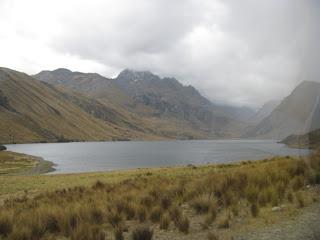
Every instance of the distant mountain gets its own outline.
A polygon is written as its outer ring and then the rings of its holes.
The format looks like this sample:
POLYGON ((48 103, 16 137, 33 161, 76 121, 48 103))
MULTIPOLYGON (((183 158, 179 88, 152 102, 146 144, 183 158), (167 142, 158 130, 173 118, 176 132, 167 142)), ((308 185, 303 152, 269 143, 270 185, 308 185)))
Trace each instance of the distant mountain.
POLYGON ((250 123, 250 122, 252 118, 256 113, 256 111, 251 108, 247 107, 239 107, 224 105, 220 106, 217 106, 224 114, 226 116, 229 118, 237 120, 247 124, 250 123))
POLYGON ((229 112, 227 107, 217 106, 204 97, 192 86, 184 86, 180 82, 173 78, 162 78, 148 71, 136 71, 127 69, 123 71, 114 79, 109 79, 93 73, 84 73, 74 72, 64 69, 59 69, 52 71, 44 71, 34 76, 40 80, 61 87, 68 88, 69 90, 76 91, 96 99, 100 102, 109 106, 114 106, 114 108, 123 112, 127 111, 134 116, 148 122, 156 128, 153 130, 162 136, 173 138, 221 138, 239 136, 241 127, 244 125, 229 112))
POLYGON ((288 147, 299 148, 310 148, 315 149, 320 147, 320 129, 316 129, 318 130, 314 130, 306 134, 300 135, 291 135, 287 137, 283 140, 280 142, 290 146, 288 147))
POLYGON ((293 92, 287 97, 272 111, 270 115, 265 118, 256 126, 243 135, 244 137, 269 138, 282 139, 292 134, 303 134, 318 128, 320 128, 320 108, 319 104, 320 90, 320 83, 305 81, 295 88, 293 92))
POLYGON ((147 128, 142 130, 137 122, 131 121, 131 118, 90 98, 54 87, 46 83, 42 83, 23 73, 4 68, 0 68, 0 132, 0 142, 6 143, 15 142, 65 141, 72 140, 96 140, 133 139, 135 138, 142 139, 153 136, 152 131, 148 132, 147 128))
POLYGON ((265 103, 250 119, 248 119, 251 124, 256 124, 260 123, 263 119, 270 115, 273 110, 279 105, 280 101, 276 100, 272 100, 265 103))

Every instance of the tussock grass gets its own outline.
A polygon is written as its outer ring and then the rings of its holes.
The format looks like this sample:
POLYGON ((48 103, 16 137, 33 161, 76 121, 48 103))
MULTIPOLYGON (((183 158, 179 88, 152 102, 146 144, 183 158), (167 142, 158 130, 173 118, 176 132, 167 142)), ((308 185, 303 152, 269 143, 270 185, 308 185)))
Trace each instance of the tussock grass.
POLYGON ((132 236, 132 240, 151 240, 153 235, 153 231, 148 227, 146 226, 141 226, 137 228, 133 231, 132 236))
MULTIPOLYGON (((281 204, 290 204, 299 208, 303 207, 308 203, 303 195, 304 186, 318 183, 317 177, 320 172, 320 154, 305 159, 285 158, 277 158, 256 162, 200 167, 194 168, 165 169, 147 174, 132 174, 126 179, 122 178, 116 182, 95 181, 89 186, 79 186, 63 188, 53 191, 43 192, 33 199, 26 197, 9 199, 0 208, 0 239, 43 239, 49 236, 58 236, 70 239, 104 239, 110 235, 117 239, 122 239, 124 230, 129 221, 134 226, 144 223, 166 230, 173 221, 172 227, 186 235, 190 229, 191 217, 195 214, 203 219, 203 227, 207 228, 213 224, 219 228, 231 228, 234 220, 241 212, 241 218, 258 218, 263 209, 270 209, 281 204)), ((152 239, 153 231, 148 227, 140 227, 135 230, 128 228, 133 240, 152 239)))

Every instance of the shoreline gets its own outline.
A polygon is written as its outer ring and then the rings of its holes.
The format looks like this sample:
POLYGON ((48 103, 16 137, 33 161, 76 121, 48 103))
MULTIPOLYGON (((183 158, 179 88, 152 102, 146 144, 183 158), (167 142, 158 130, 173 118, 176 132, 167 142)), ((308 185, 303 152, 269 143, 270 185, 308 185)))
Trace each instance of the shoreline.
POLYGON ((49 161, 37 156, 34 156, 22 153, 15 152, 6 150, 1 152, 0 159, 1 161, 0 176, 20 176, 39 175, 47 173, 54 172, 55 168, 54 169, 55 164, 53 162, 49 161))

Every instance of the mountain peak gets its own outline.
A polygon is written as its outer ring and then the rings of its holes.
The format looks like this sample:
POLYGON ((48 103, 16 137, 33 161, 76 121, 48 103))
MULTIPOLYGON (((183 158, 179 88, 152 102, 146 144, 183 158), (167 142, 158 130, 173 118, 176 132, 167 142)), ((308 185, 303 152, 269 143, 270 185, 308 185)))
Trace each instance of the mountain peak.
POLYGON ((121 80, 130 81, 135 81, 149 79, 155 79, 159 80, 160 78, 160 77, 154 74, 149 71, 138 71, 130 69, 127 68, 120 72, 118 76, 117 75, 117 79, 121 80))
POLYGON ((71 70, 64 68, 59 68, 57 69, 52 71, 52 72, 60 74, 70 74, 73 72, 71 70))

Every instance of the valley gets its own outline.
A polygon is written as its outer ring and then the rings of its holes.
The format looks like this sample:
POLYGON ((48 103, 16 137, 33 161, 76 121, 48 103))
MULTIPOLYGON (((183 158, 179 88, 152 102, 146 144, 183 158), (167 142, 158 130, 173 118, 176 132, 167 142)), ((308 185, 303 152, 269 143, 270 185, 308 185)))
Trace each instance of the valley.
POLYGON ((153 140, 170 139, 226 139, 237 138, 276 139, 280 140, 292 134, 302 134, 320 127, 319 114, 319 99, 320 84, 313 82, 303 82, 287 97, 282 102, 272 101, 266 104, 258 112, 247 108, 218 105, 205 98, 193 86, 185 86, 173 78, 162 78, 150 72, 142 72, 127 69, 123 71, 114 79, 104 77, 95 73, 87 73, 75 72, 65 69, 59 69, 52 71, 43 71, 33 76, 5 68, 0 68, 0 112, 1 118, 0 129, 2 133, 0 137, 0 143, 89 141, 153 140))

